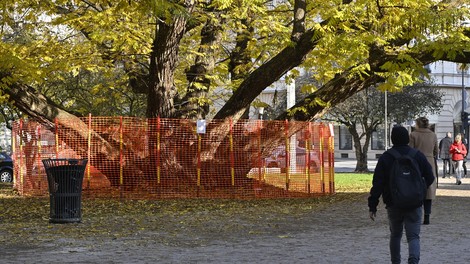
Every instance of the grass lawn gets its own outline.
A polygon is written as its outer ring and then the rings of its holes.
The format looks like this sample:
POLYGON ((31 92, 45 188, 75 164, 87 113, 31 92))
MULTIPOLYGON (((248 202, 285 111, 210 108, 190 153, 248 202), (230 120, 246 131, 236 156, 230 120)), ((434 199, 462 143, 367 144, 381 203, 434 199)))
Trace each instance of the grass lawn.
POLYGON ((373 173, 335 173, 335 184, 336 192, 347 193, 360 193, 369 192, 372 185, 372 179, 373 173))

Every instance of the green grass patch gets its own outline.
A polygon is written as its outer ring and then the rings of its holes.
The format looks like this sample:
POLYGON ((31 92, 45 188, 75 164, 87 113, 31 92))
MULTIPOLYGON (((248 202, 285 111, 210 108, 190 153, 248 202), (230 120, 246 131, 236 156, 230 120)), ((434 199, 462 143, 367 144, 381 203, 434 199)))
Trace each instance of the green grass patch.
POLYGON ((363 193, 364 192, 369 192, 372 185, 372 181, 373 173, 335 173, 335 184, 336 192, 344 192, 355 193, 359 192, 363 193))

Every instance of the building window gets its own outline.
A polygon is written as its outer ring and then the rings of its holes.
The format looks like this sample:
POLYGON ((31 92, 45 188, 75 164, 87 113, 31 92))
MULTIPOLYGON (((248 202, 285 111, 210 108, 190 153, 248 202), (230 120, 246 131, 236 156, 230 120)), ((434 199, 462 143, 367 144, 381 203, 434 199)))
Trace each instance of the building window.
POLYGON ((348 130, 347 127, 343 126, 340 126, 339 129, 339 149, 344 150, 352 150, 352 136, 348 130))
POLYGON ((371 142, 371 149, 374 150, 385 150, 385 130, 382 128, 377 128, 377 130, 372 133, 371 142))

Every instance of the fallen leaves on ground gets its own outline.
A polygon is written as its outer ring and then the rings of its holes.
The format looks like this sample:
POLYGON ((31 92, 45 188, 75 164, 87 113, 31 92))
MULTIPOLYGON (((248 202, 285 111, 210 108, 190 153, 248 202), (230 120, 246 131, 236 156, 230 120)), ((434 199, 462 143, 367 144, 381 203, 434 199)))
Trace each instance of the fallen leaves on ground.
POLYGON ((301 232, 315 221, 315 212, 329 206, 348 200, 364 199, 364 193, 340 193, 335 195, 311 198, 242 200, 216 199, 182 199, 160 200, 136 200, 82 199, 82 223, 57 224, 49 223, 49 197, 22 197, 16 194, 10 185, 2 184, 0 188, 0 242, 2 246, 13 247, 28 244, 28 246, 56 246, 79 245, 91 247, 95 244, 111 240, 124 240, 128 243, 148 243, 155 240, 168 245, 199 246, 219 240, 230 241, 238 241, 254 236, 272 235, 282 238, 301 232))

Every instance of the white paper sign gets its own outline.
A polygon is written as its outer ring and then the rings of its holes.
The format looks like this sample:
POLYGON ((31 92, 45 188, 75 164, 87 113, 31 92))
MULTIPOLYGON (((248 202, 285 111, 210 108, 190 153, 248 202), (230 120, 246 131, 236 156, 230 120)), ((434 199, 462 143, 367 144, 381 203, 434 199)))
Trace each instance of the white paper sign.
POLYGON ((205 134, 206 132, 206 120, 197 120, 197 133, 200 134, 205 134))

